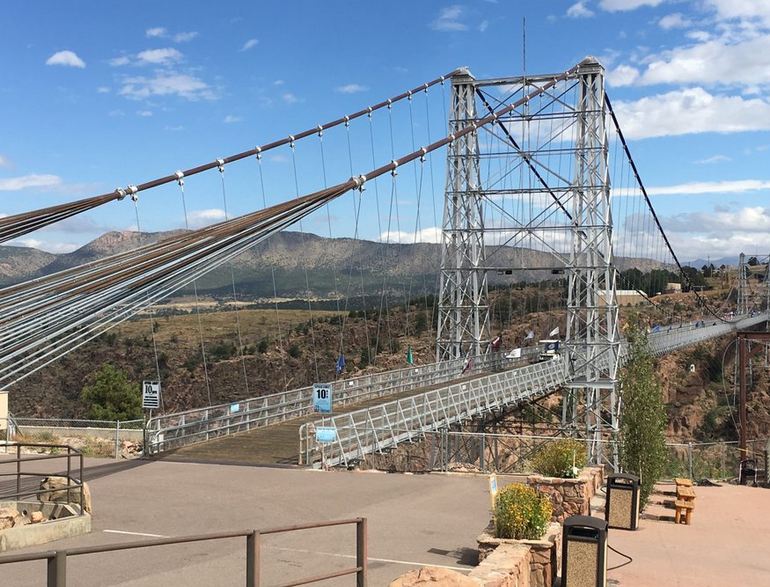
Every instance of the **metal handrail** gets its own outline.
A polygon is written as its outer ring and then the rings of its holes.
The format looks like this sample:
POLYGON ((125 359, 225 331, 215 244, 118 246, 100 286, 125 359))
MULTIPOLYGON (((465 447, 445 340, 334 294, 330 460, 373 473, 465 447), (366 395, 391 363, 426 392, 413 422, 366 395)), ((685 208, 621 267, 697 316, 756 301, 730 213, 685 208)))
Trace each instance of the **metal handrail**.
MULTIPOLYGON (((171 449, 233 433, 245 431, 296 418, 313 413, 312 385, 284 392, 156 417, 148 421, 145 444, 147 454, 155 454, 171 449), (237 411, 232 411, 231 406, 237 406, 237 411)), ((345 405, 377 397, 382 397, 451 380, 467 365, 463 358, 448 361, 387 371, 334 382, 332 385, 336 406, 345 405)), ((536 348, 524 349, 521 359, 506 359, 503 353, 489 354, 476 360, 467 371, 472 373, 501 366, 505 363, 515 364, 526 360, 533 354, 540 351, 536 348)))
POLYGON ((57 444, 5 442, 5 447, 16 447, 16 457, 11 459, 0 461, 0 467, 4 465, 16 465, 14 472, 6 473, 0 473, 0 477, 16 476, 16 492, 11 494, 0 494, 0 499, 18 499, 27 496, 38 496, 42 493, 56 493, 66 491, 67 495, 67 503, 71 503, 71 494, 73 490, 79 489, 79 510, 78 515, 84 515, 83 464, 83 455, 81 451, 68 445, 57 444), (21 482, 23 477, 40 477, 63 476, 59 473, 53 473, 49 472, 43 473, 22 470, 22 463, 57 459, 67 459, 67 469, 66 473, 67 485, 53 489, 38 489, 22 491, 21 482), (51 454, 22 457, 21 448, 64 449, 68 450, 66 454, 51 454), (72 458, 78 458, 78 477, 72 477, 72 458))
POLYGON ((397 446, 400 442, 411 441, 427 431, 432 431, 472 417, 496 407, 503 407, 545 395, 567 383, 566 364, 559 355, 550 360, 494 374, 372 407, 303 424, 299 432, 300 464, 310 465, 320 457, 324 466, 349 465, 351 460, 359 460, 368 454, 397 446), (315 432, 318 427, 334 428, 334 441, 328 444, 318 443, 315 439, 315 432), (386 430, 378 435, 377 430, 386 430))
POLYGON ((260 549, 262 536, 295 531, 356 524, 356 566, 349 568, 318 575, 283 584, 279 587, 294 587, 322 581, 333 578, 356 574, 356 587, 365 587, 367 583, 368 567, 367 518, 352 518, 272 528, 201 534, 121 543, 19 554, 0 557, 0 565, 12 563, 47 560, 47 587, 66 587, 67 579, 67 557, 150 547, 235 538, 246 538, 246 587, 259 587, 261 566, 260 549))

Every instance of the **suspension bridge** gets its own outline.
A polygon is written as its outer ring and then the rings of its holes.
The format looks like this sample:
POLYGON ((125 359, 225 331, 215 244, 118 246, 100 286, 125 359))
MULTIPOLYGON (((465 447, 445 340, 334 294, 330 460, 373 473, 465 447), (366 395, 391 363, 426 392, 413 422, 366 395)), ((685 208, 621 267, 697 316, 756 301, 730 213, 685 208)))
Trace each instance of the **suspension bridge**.
MULTIPOLYGON (((195 297, 207 402, 202 408, 154 416, 147 423, 145 450, 148 455, 313 465, 347 465, 433 431, 562 392, 562 426, 587 439, 591 461, 617 466, 617 454, 606 443, 618 433, 623 403, 617 380, 625 357, 618 292, 631 292, 647 306, 652 317, 648 342, 653 353, 662 354, 767 322, 768 303, 748 304, 746 279, 740 280, 737 309, 717 304, 692 282, 692 274, 681 264, 651 202, 604 85, 604 69, 593 57, 557 74, 477 79, 464 67, 358 111, 231 156, 92 197, 0 219, 0 244, 90 210, 132 202, 137 231, 145 224, 139 204, 176 185, 185 219, 185 229, 161 240, 0 290, 0 384, 9 387, 131 318, 153 321, 156 304, 184 290, 195 297), (442 258, 437 283, 435 362, 345 379, 346 313, 356 297, 378 316, 372 342, 366 327, 367 352, 376 347, 389 326, 387 275, 383 272, 373 308, 369 308, 363 268, 330 266, 335 304, 340 314, 338 376, 332 385, 335 413, 323 417, 313 412, 312 386, 290 389, 276 383, 276 392, 251 397, 234 265, 238 256, 285 230, 322 215, 332 238, 332 216, 340 212, 353 219, 352 238, 359 239, 366 223, 376 224, 379 242, 421 242, 431 217, 429 198, 442 258), (537 348, 518 342, 514 353, 498 352, 492 330, 489 283, 516 279, 533 283, 564 280, 562 351, 543 360, 537 348), (246 398, 214 406, 198 298, 200 279, 223 267, 232 287, 238 354, 246 398), (200 178, 218 175, 225 221, 192 230, 188 213, 189 187, 200 178), (248 159, 257 161, 261 209, 233 213, 225 171, 248 159), (285 193, 287 183, 270 183, 267 154, 280 153, 291 162, 291 193, 268 205, 267 192, 285 193), (442 170, 440 156, 446 163, 442 213, 437 212, 435 175, 442 170), (659 295, 669 281, 683 289, 677 304, 659 295), (439 115, 448 126, 445 136, 434 137, 439 115)), ((311 306, 312 285, 304 271, 316 381, 329 371, 317 361, 311 306)), ((413 289, 411 281, 400 295, 406 305, 431 291, 429 283, 413 289)), ((155 329, 151 326, 157 380, 161 380, 155 329)), ((272 289, 277 299, 278 286, 272 270, 272 289)))

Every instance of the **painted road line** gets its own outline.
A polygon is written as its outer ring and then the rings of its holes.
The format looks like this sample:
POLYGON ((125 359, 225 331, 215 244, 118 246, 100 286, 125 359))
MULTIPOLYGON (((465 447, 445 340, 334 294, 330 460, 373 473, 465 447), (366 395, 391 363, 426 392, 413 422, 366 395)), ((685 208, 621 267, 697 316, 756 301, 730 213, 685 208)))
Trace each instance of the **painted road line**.
POLYGON ((106 529, 102 531, 105 533, 127 535, 132 536, 136 536, 158 538, 168 538, 171 536, 149 533, 136 532, 116 530, 106 529))
MULTIPOLYGON (((474 567, 462 567, 429 563, 384 558, 368 557, 367 560, 371 562, 379 562, 393 564, 398 564, 412 566, 426 567, 428 566, 460 571, 469 572, 474 567)), ((358 558, 354 555, 316 551, 307 549, 301 549, 286 547, 268 546, 262 548, 276 550, 318 555, 350 559, 358 558)))

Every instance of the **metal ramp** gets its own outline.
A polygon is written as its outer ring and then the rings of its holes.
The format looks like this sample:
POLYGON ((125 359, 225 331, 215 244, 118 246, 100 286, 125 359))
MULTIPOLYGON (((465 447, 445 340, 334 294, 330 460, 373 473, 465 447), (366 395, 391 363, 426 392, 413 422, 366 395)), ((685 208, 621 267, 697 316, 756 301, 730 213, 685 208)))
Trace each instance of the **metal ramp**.
POLYGON ((347 466, 372 452, 382 452, 405 441, 418 441, 424 432, 437 430, 498 408, 514 406, 552 393, 567 382, 565 364, 560 356, 550 360, 446 386, 417 395, 303 424, 299 430, 300 446, 300 464, 332 466, 339 465, 347 466), (334 442, 320 443, 316 440, 316 432, 319 427, 331 428, 334 432, 334 442))

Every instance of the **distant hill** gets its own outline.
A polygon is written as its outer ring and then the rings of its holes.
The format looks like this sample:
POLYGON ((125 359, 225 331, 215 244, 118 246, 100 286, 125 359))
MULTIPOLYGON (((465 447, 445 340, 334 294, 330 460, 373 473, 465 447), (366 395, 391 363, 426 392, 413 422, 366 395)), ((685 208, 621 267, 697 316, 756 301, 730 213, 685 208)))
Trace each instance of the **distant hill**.
MULTIPOLYGON (((310 297, 324 300, 334 296, 361 295, 361 286, 368 296, 378 294, 384 290, 397 296, 408 291, 433 293, 437 290, 441 256, 441 245, 428 243, 406 244, 389 244, 346 238, 331 239, 312 234, 284 231, 240 255, 232 264, 239 294, 255 299, 273 297, 273 271, 278 297, 310 297)), ((53 254, 26 247, 0 247, 0 286, 47 275, 175 235, 178 231, 145 233, 126 231, 107 233, 71 253, 53 254)), ((489 265, 497 267, 519 267, 523 266, 556 267, 555 260, 550 254, 525 248, 488 248, 489 265)), ((230 265, 213 270, 198 281, 198 290, 204 293, 227 296, 231 288, 230 265)), ((526 281, 533 281, 554 278, 550 271, 515 271, 510 275, 498 275, 497 270, 489 273, 489 285, 526 281)), ((653 260, 616 258, 620 269, 635 267, 645 271, 657 266, 653 260)))

